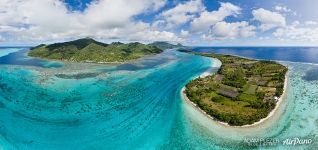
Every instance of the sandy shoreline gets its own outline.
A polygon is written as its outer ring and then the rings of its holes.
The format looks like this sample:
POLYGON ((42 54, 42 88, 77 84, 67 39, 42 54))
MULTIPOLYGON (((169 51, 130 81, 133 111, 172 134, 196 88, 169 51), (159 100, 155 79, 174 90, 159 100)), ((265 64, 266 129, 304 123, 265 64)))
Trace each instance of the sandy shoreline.
POLYGON ((222 64, 220 60, 212 58, 210 58, 213 63, 211 65, 209 69, 204 72, 200 75, 194 78, 199 78, 197 77, 203 78, 208 76, 214 74, 214 72, 215 68, 219 68, 221 65, 222 64))
MULTIPOLYGON (((191 105, 192 107, 202 113, 203 115, 224 126, 236 128, 242 128, 253 127, 259 125, 263 123, 267 120, 273 116, 280 106, 283 100, 285 99, 287 86, 288 82, 288 71, 285 76, 284 87, 283 93, 279 99, 278 100, 275 107, 267 116, 268 117, 263 118, 259 121, 252 124, 240 126, 232 126, 227 123, 223 122, 220 121, 211 116, 204 111, 200 108, 187 97, 185 93, 185 85, 181 90, 181 94, 180 92, 181 97, 186 103, 187 104, 191 105)), ((217 59, 212 58, 213 62, 213 63, 209 69, 197 77, 193 78, 195 79, 199 77, 203 78, 204 77, 214 74, 216 72, 213 72, 214 68, 216 67, 220 67, 222 63, 217 59)))

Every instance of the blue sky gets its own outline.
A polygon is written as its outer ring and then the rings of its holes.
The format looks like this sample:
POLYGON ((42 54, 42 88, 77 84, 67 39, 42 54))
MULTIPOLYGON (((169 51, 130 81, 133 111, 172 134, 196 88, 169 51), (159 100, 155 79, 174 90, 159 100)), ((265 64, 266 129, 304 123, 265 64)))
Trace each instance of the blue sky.
POLYGON ((188 45, 215 46, 318 46, 318 12, 315 7, 318 6, 318 1, 314 0, 228 0, 221 1, 209 0, 118 0, 13 0, 0 0, 0 45, 35 45, 41 43, 50 43, 86 37, 91 37, 104 42, 120 41, 124 42, 137 41, 148 43, 154 41, 167 41, 178 42, 188 45))

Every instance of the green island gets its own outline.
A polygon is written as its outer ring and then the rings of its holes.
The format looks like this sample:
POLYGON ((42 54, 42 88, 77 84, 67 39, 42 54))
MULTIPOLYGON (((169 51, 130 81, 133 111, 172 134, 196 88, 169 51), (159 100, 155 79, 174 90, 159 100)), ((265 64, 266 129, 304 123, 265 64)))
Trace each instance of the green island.
POLYGON ((185 86, 185 93, 188 99, 197 105, 202 110, 215 119, 233 126, 241 126, 255 123, 268 116, 270 112, 274 109, 278 100, 282 95, 284 91, 284 87, 285 75, 288 69, 284 66, 278 63, 271 61, 261 61, 233 56, 229 55, 191 52, 191 53, 208 57, 217 58, 223 63, 216 74, 202 78, 198 78, 191 81, 185 86))
MULTIPOLYGON (((31 49, 28 54, 28 56, 49 59, 66 61, 79 62, 107 63, 119 63, 137 59, 145 56, 158 54, 165 50, 157 47, 158 43, 146 44, 139 43, 137 42, 124 44, 119 42, 114 42, 110 44, 102 43, 90 38, 84 38, 76 40, 62 43, 57 43, 48 45, 42 44, 32 48, 31 49)), ((173 46, 173 44, 165 43, 161 43, 161 45, 165 44, 165 46, 173 46)))
POLYGON ((154 42, 148 45, 150 45, 155 46, 161 49, 175 49, 173 48, 183 49, 187 47, 185 46, 183 46, 183 45, 179 43, 175 45, 164 41, 158 41, 154 42))

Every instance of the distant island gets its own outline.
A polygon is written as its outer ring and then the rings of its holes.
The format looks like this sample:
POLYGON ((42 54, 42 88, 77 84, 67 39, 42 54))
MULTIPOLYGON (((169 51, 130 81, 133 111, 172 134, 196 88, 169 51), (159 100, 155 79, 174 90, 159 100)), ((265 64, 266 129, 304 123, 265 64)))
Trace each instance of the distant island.
MULTIPOLYGON (((140 58, 145 56, 158 54, 164 51, 166 47, 161 47, 158 43, 144 44, 137 42, 125 44, 120 42, 114 42, 110 44, 102 43, 90 38, 85 38, 76 40, 62 43, 57 43, 49 45, 42 44, 32 48, 31 49, 28 54, 28 56, 48 59, 68 61, 75 62, 82 62, 105 63, 119 63, 140 58)), ((171 44, 164 42, 162 42, 159 44, 171 47, 176 46, 176 45, 171 44)))
POLYGON ((172 44, 167 42, 161 41, 156 41, 158 42, 154 42, 148 45, 152 45, 157 47, 161 49, 172 49, 177 48, 179 49, 186 48, 186 46, 183 46, 183 45, 179 43, 175 45, 176 44, 172 44))
MULTIPOLYGON (((228 55, 208 53, 204 53, 190 52, 195 54, 219 59, 222 63, 222 64, 217 73, 203 78, 196 78, 188 83, 185 88, 185 93, 186 97, 207 114, 219 121, 224 122, 230 125, 237 126, 247 125, 255 123, 268 116, 271 111, 275 108, 277 102, 284 92, 284 87, 285 75, 287 72, 287 67, 272 61, 261 61, 228 55)), ((186 53, 190 51, 182 51, 186 53)))

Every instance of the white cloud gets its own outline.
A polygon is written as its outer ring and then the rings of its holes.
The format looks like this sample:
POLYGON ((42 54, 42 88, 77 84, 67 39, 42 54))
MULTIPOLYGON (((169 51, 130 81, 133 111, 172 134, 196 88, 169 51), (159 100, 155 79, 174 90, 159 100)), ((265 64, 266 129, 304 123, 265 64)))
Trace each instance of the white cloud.
POLYGON ((147 1, 150 2, 151 7, 147 10, 151 11, 157 11, 162 8, 162 7, 166 5, 167 1, 168 0, 158 0, 154 1, 147 1))
POLYGON ((180 32, 180 36, 183 38, 187 38, 189 35, 189 31, 183 30, 183 28, 180 32))
POLYGON ((160 18, 159 22, 161 26, 165 26, 165 28, 173 28, 183 24, 189 21, 197 15, 197 13, 198 13, 204 10, 204 7, 201 0, 193 0, 183 3, 181 3, 177 5, 173 8, 166 10, 159 14, 158 18, 160 18))
POLYGON ((292 26, 296 26, 300 25, 300 22, 297 20, 296 20, 292 22, 291 25, 292 26))
POLYGON ((5 41, 5 40, 0 34, 0 42, 5 41))
POLYGON ((203 32, 207 31, 210 27, 218 22, 223 21, 226 17, 235 15, 240 14, 241 8, 237 6, 227 2, 228 3, 220 3, 221 5, 219 9, 215 11, 210 11, 212 12, 206 11, 202 12, 199 17, 194 19, 191 23, 191 31, 196 32, 203 32))
POLYGON ((277 29, 273 34, 276 38, 283 40, 295 41, 308 42, 314 42, 314 43, 318 42, 318 27, 307 27, 303 25, 292 25, 283 27, 277 29))
POLYGON ((274 11, 275 10, 279 12, 288 13, 286 12, 291 12, 293 11, 286 6, 280 5, 278 5, 274 7, 274 11))
POLYGON ((257 39, 262 40, 270 40, 271 38, 267 36, 264 37, 262 36, 257 39))
POLYGON ((86 8, 84 12, 72 11, 74 12, 69 11, 64 3, 59 0, 23 0, 0 0, 0 35, 6 35, 6 40, 17 41, 39 41, 60 40, 70 38, 77 38, 87 36, 101 38, 115 38, 127 40, 140 40, 149 39, 147 36, 153 36, 151 39, 155 40, 156 36, 161 40, 167 38, 166 40, 179 40, 174 33, 168 32, 164 32, 155 30, 147 23, 135 20, 135 16, 146 13, 154 12, 158 10, 166 4, 166 0, 136 0, 132 2, 129 0, 103 0, 95 1, 86 8))
POLYGON ((258 35, 255 39, 261 39, 270 41, 279 39, 287 41, 305 41, 318 42, 318 24, 317 20, 301 21, 295 21, 291 16, 294 12, 286 6, 278 5, 273 7, 273 11, 262 8, 252 10, 253 19, 249 21, 244 18, 234 22, 228 22, 227 17, 235 17, 241 13, 240 7, 228 2, 220 2, 220 6, 217 10, 209 11, 204 5, 203 0, 189 0, 177 3, 174 7, 161 11, 168 1, 164 0, 125 0, 97 0, 90 3, 84 11, 70 11, 62 0, 0 0, 0 41, 5 42, 13 41, 38 43, 50 41, 51 42, 86 37, 91 37, 104 40, 111 39, 127 41, 145 41, 149 42, 158 40, 165 41, 182 41, 186 40, 190 43, 196 41, 200 43, 202 39, 196 37, 201 37, 206 40, 220 42, 228 40, 233 41, 258 35), (159 14, 150 21, 142 21, 139 16, 153 16, 154 12, 159 14), (285 16, 291 22, 287 24, 285 16), (251 25, 252 22, 258 25, 251 25), (259 31, 269 31, 262 33, 259 31))
POLYGON ((140 41, 140 40, 145 41, 180 41, 184 40, 180 38, 175 35, 174 33, 165 31, 160 31, 152 30, 149 30, 145 31, 141 31, 134 34, 130 37, 131 40, 140 41))
POLYGON ((83 17, 79 19, 84 22, 82 23, 88 24, 94 27, 109 28, 115 27, 119 27, 132 20, 132 17, 145 12, 158 10, 158 6, 163 6, 164 1, 160 0, 159 1, 151 0, 150 1, 144 0, 136 0, 132 3, 131 1, 127 0, 115 0, 117 1, 109 0, 100 0, 102 1, 97 1, 94 3, 88 6, 88 7, 80 17, 83 17))
POLYGON ((256 27, 251 25, 249 25, 249 23, 245 21, 230 23, 228 23, 224 21, 223 21, 215 24, 211 29, 209 33, 209 35, 203 35, 203 38, 206 40, 223 40, 228 39, 245 38, 250 37, 255 35, 255 31, 254 31, 256 27))
POLYGON ((22 22, 24 17, 19 11, 16 6, 17 2, 16 0, 10 1, 12 0, 1 0, 0 3, 0 25, 13 25, 22 22))
POLYGON ((21 27, 20 28, 4 25, 0 25, 0 33, 3 33, 10 32, 8 33, 13 32, 20 32, 28 29, 21 27))
POLYGON ((262 24, 258 27, 263 31, 266 31, 272 29, 272 28, 281 27, 286 25, 286 21, 284 16, 277 12, 270 11, 262 8, 258 8, 260 9, 253 10, 252 13, 254 17, 253 19, 258 21, 262 24))
POLYGON ((309 43, 316 44, 318 41, 318 24, 314 21, 307 21, 301 22, 297 20, 295 20, 290 24, 283 27, 280 27, 276 29, 273 33, 274 38, 278 39, 282 41, 294 43, 304 43, 308 44, 309 43))
POLYGON ((306 21, 305 24, 308 25, 318 25, 318 23, 314 21, 306 21))

